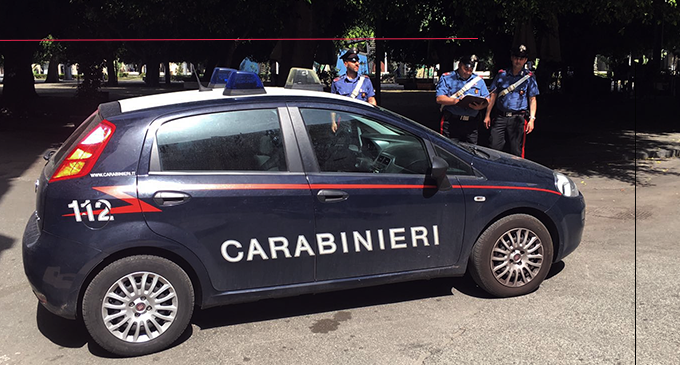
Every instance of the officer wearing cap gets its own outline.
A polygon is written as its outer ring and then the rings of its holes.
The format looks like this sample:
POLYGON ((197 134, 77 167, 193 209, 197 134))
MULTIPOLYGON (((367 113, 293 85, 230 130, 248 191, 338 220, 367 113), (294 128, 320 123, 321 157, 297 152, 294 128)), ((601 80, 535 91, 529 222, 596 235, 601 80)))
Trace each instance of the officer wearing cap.
POLYGON ((478 112, 486 107, 486 102, 470 103, 460 103, 465 96, 470 95, 488 99, 489 93, 484 80, 473 71, 477 58, 469 54, 460 58, 457 71, 444 73, 437 84, 436 97, 436 102, 442 106, 442 117, 440 123, 440 133, 447 137, 468 143, 477 144, 478 136, 478 112))
POLYGON ((527 46, 521 45, 511 50, 511 71, 500 70, 491 84, 491 96, 484 121, 486 128, 490 130, 490 147, 501 151, 508 142, 510 153, 524 158, 525 135, 533 131, 537 107, 536 97, 539 93, 536 79, 532 72, 525 68, 528 58, 527 46))
POLYGON ((373 105, 377 105, 375 97, 375 92, 369 77, 366 75, 359 76, 358 72, 360 64, 358 54, 353 50, 349 50, 341 57, 347 70, 346 74, 335 78, 332 83, 331 88, 331 93, 342 95, 365 101, 373 105))

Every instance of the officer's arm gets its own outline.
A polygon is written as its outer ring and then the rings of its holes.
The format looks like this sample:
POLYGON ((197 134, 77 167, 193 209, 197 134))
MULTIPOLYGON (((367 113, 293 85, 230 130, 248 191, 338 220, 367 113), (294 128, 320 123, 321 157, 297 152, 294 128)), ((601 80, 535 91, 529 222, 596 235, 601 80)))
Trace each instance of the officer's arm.
POLYGON ((367 92, 369 96, 367 98, 367 102, 375 106, 377 106, 377 102, 375 98, 375 92, 374 88, 370 79, 367 75, 366 77, 366 81, 368 82, 367 88, 367 92))
POLYGON ((529 113, 528 122, 526 128, 526 133, 530 133, 533 131, 534 127, 535 118, 537 106, 536 96, 531 96, 528 101, 529 105, 529 113))
POLYGON ((451 96, 445 95, 441 95, 437 96, 436 101, 438 104, 445 105, 456 105, 459 101, 459 99, 451 96))
POLYGON ((497 98, 497 93, 495 92, 491 92, 488 98, 489 103, 487 107, 486 114, 486 118, 490 118, 490 115, 493 108, 495 104, 495 102, 497 98))
POLYGON ((494 91, 495 92, 491 92, 488 98, 489 103, 486 110, 486 114, 484 120, 485 127, 488 129, 490 127, 491 121, 490 115, 495 103, 497 96, 496 92, 494 91))
POLYGON ((337 119, 336 113, 335 112, 331 112, 330 114, 331 118, 331 129, 333 133, 337 132, 338 126, 336 121, 337 119))
POLYGON ((437 85, 437 91, 436 102, 441 105, 456 105, 459 100, 448 95, 450 88, 448 82, 448 78, 442 77, 437 85))
POLYGON ((535 119, 536 114, 537 106, 536 96, 531 96, 528 101, 529 105, 529 119, 535 119))

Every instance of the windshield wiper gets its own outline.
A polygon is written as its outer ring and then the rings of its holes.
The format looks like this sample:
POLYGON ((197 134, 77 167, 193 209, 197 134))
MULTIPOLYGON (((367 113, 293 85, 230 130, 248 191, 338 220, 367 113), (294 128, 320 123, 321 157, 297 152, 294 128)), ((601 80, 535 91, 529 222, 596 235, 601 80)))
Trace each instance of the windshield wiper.
POLYGON ((488 159, 490 158, 490 154, 489 154, 481 149, 480 149, 475 145, 470 144, 466 143, 459 143, 459 146, 463 148, 469 152, 475 155, 483 158, 488 159))

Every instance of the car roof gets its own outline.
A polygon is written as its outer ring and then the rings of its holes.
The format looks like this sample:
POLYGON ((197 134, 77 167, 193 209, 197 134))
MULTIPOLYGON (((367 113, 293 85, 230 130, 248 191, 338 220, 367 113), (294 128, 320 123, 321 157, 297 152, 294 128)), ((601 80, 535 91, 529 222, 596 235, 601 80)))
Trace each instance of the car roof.
POLYGON ((253 97, 280 96, 311 97, 332 99, 357 103, 365 106, 370 104, 359 100, 335 94, 324 92, 295 89, 290 89, 278 87, 265 87, 265 94, 239 95, 228 96, 223 94, 223 89, 215 89, 208 91, 191 90, 151 95, 119 100, 120 112, 123 113, 158 107, 204 101, 224 99, 241 99, 253 97))

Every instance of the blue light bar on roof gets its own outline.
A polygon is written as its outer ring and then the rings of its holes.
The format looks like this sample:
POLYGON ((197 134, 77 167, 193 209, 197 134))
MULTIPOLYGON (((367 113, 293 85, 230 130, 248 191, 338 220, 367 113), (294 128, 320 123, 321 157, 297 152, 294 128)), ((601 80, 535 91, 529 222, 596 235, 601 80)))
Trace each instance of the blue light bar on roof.
POLYGON ((230 68, 216 67, 213 71, 208 87, 213 88, 219 85, 225 85, 229 77, 233 72, 237 72, 237 70, 230 68))
POLYGON ((257 74, 251 72, 241 71, 233 71, 227 80, 223 95, 241 95, 262 94, 266 93, 262 82, 257 74))

